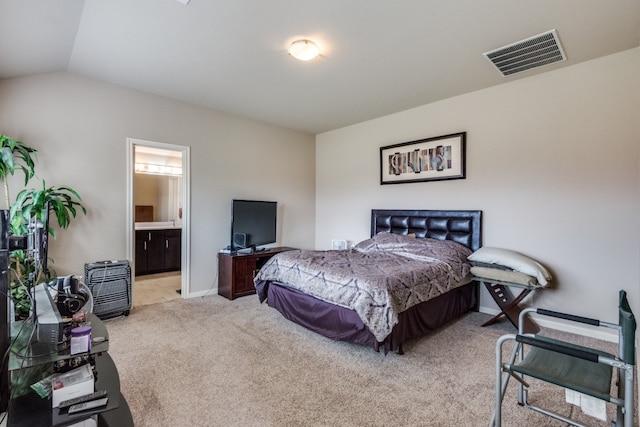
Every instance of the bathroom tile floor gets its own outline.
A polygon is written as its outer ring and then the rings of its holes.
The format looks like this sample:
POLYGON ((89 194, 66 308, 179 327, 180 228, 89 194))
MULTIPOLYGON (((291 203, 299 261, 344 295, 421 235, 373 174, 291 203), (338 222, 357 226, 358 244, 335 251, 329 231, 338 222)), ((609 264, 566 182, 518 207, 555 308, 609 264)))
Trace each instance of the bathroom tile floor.
POLYGON ((137 306, 146 305, 169 301, 181 297, 178 292, 181 287, 181 273, 179 272, 172 272, 137 276, 134 283, 133 296, 134 307, 137 306))

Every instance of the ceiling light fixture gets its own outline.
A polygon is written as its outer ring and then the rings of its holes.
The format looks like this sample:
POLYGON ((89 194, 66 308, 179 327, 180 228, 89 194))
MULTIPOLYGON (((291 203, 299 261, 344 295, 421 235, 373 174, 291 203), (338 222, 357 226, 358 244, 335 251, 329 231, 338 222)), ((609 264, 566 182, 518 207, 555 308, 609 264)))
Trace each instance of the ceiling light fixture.
POLYGON ((319 56, 320 51, 317 45, 313 42, 309 40, 305 39, 301 39, 293 42, 290 46, 289 50, 289 54, 295 58, 302 61, 308 61, 315 58, 319 56))
POLYGON ((182 167, 175 167, 171 166, 150 164, 142 163, 135 163, 135 172, 137 173, 157 175, 163 175, 182 176, 182 167))

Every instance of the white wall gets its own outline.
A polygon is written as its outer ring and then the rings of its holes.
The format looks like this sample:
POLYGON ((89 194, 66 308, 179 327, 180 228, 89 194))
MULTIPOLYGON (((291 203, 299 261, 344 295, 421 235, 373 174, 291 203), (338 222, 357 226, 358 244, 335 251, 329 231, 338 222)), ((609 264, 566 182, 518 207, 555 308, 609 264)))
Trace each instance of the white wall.
MULTIPOLYGON (((39 150, 38 175, 50 185, 69 185, 80 193, 90 214, 75 219, 68 230, 60 232, 58 239, 51 244, 50 253, 59 274, 83 274, 83 263, 107 259, 124 259, 126 255, 126 137, 191 146, 191 292, 204 292, 216 284, 217 272, 216 252, 229 243, 231 198, 275 200, 279 202, 279 245, 307 248, 313 247, 315 202, 315 152, 313 136, 155 96, 66 73, 55 73, 43 75, 0 81, 0 132, 23 141, 39 150)), ((22 183, 22 177, 12 179, 13 199, 22 183)), ((30 187, 40 186, 39 180, 33 180, 30 187)))
MULTIPOLYGON (((316 136, 317 161, 316 248, 327 248, 335 237, 357 241, 369 237, 370 209, 375 208, 447 209, 479 209, 483 211, 483 245, 514 249, 538 260, 550 268, 555 278, 550 289, 539 292, 531 303, 617 322, 617 290, 626 289, 636 312, 640 312, 640 227, 639 223, 640 171, 640 48, 523 79, 322 134, 316 136), (467 132, 467 177, 463 180, 387 185, 379 184, 379 147, 393 144, 463 131, 467 132)), ((485 310, 496 309, 490 296, 485 292, 480 303, 485 310)))

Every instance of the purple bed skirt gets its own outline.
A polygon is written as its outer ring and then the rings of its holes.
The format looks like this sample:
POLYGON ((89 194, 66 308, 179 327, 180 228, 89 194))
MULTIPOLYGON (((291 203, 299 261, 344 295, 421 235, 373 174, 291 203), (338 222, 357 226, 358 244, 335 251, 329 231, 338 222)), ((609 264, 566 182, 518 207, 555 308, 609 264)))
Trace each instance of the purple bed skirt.
POLYGON ((272 282, 262 281, 255 286, 261 302, 267 301, 268 305, 279 311, 285 318, 310 330, 334 340, 350 342, 373 347, 377 352, 381 347, 386 351, 395 351, 402 352, 402 344, 410 339, 419 337, 442 326, 451 320, 476 307, 477 298, 475 281, 454 289, 431 300, 419 304, 399 314, 399 322, 384 342, 380 343, 363 323, 355 311, 325 302, 291 288, 272 282))

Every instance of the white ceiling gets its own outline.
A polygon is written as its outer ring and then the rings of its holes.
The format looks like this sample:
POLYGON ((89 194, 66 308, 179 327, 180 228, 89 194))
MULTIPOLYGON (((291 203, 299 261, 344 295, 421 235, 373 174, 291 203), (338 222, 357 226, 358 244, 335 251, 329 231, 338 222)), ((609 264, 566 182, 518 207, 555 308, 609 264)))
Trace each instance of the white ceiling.
POLYGON ((313 134, 348 125, 639 46, 640 40, 640 0, 229 0, 192 0, 186 5, 174 0, 0 0, 0 79, 67 70, 71 72, 313 134), (482 54, 488 51, 556 28, 568 60, 503 78, 482 54), (317 41, 323 56, 311 62, 299 62, 285 53, 289 42, 301 37, 317 41))

